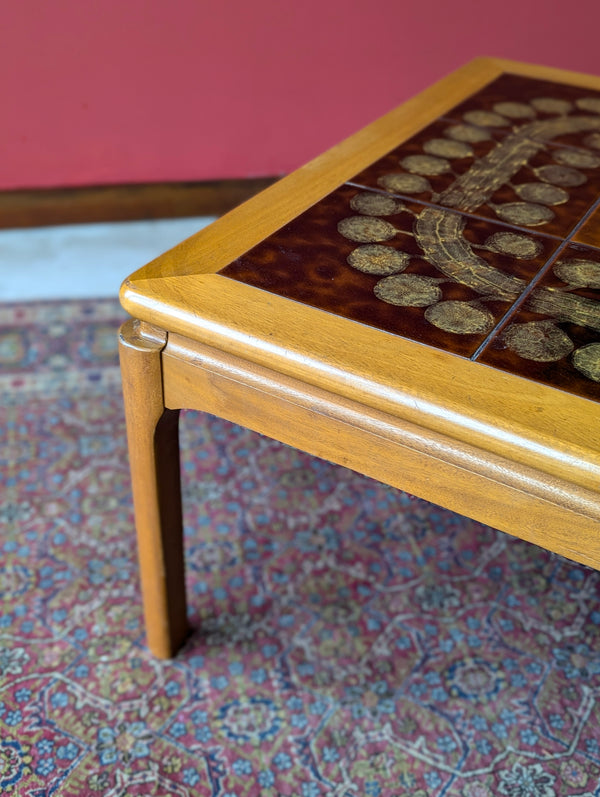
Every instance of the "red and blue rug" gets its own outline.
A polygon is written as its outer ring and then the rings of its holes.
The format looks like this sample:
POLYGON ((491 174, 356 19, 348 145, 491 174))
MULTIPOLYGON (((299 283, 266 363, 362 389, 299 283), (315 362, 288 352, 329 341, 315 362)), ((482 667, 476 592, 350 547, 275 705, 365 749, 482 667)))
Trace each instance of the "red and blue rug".
POLYGON ((182 430, 187 573, 194 634, 173 662, 157 662, 145 649, 115 334, 123 314, 114 301, 0 305, 0 793, 8 795, 112 796, 317 797, 442 797, 543 797, 600 795, 600 577, 596 572, 356 474, 206 415, 184 412, 182 430))

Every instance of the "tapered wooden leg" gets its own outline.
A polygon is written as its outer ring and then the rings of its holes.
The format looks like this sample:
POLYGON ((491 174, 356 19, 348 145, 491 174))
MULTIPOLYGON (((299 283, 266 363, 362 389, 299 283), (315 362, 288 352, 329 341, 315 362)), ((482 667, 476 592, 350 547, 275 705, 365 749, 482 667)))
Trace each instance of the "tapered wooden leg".
POLYGON ((136 321, 127 321, 120 330, 120 355, 134 506, 148 648, 159 658, 168 658, 174 655, 188 633, 185 586, 178 430, 179 410, 166 410, 163 398, 161 352, 166 342, 166 335, 160 330, 136 321))

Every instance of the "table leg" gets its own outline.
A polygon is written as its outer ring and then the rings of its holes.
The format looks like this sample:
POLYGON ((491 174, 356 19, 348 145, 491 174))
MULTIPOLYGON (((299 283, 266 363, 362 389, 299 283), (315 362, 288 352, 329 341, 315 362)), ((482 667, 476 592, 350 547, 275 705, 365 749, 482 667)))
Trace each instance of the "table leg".
POLYGON ((178 428, 179 410, 165 409, 163 397, 161 352, 166 343, 166 334, 151 326, 132 320, 125 322, 120 331, 119 342, 129 454, 147 639, 148 646, 157 657, 168 658, 174 655, 188 633, 186 606, 178 428))

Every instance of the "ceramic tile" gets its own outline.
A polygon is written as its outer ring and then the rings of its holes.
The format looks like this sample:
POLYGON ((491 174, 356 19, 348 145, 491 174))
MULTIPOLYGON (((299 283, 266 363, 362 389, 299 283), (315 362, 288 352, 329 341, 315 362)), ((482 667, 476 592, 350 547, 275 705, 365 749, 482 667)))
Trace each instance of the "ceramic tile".
MULTIPOLYGON (((354 177, 352 183, 430 202, 446 207, 559 237, 568 236, 584 214, 589 211, 600 196, 600 116, 579 109, 571 103, 572 113, 550 115, 530 105, 507 100, 499 101, 500 94, 492 91, 490 99, 478 106, 480 94, 470 100, 454 122, 439 120, 354 177), (521 112, 524 118, 520 120, 505 118, 505 128, 494 127, 492 122, 500 117, 495 109, 507 107, 514 114, 521 112), (569 140, 578 146, 557 146, 555 139, 566 138, 558 133, 572 131, 569 140), (525 118, 526 108, 531 114, 525 118)), ((600 110, 600 94, 597 105, 589 105, 600 110)), ((587 97, 589 103, 597 98, 587 97)))
POLYGON ((573 241, 579 243, 589 246, 600 248, 600 208, 597 208, 590 216, 581 228, 576 233, 573 237, 573 241))
POLYGON ((521 306, 511 316, 483 351, 478 360, 489 365, 593 399, 600 400, 600 250, 572 245, 562 251, 537 284, 527 293, 521 306))
POLYGON ((551 256, 559 242, 552 238, 521 232, 499 224, 375 192, 344 185, 219 273, 285 297, 470 358, 473 354, 551 256))
POLYGON ((359 174, 349 182, 221 272, 226 276, 357 321, 591 398, 600 399, 600 92, 506 74, 489 84, 359 174))
POLYGON ((351 183, 429 202, 436 202, 441 194, 451 186, 459 176, 465 173, 477 162, 489 154, 499 142, 487 131, 442 120, 438 120, 354 177, 351 183))
POLYGON ((502 75, 455 107, 447 116, 465 124, 473 124, 500 135, 506 135, 524 128, 532 132, 537 141, 587 147, 597 145, 597 136, 593 135, 600 130, 600 92, 569 85, 508 74, 502 75))

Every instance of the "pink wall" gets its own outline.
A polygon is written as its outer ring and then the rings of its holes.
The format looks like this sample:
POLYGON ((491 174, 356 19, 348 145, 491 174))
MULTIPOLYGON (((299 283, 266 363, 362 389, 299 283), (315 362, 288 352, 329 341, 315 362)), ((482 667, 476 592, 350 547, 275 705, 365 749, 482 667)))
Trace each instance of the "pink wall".
POLYGON ((0 124, 0 189, 91 184, 256 176, 287 172, 476 55, 494 55, 600 74, 600 1, 591 0, 504 0, 503 4, 478 0, 136 0, 20 0, 3 4, 0 79, 3 112, 0 124))

